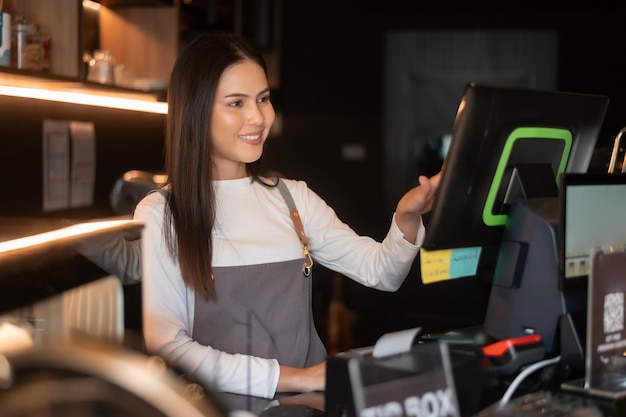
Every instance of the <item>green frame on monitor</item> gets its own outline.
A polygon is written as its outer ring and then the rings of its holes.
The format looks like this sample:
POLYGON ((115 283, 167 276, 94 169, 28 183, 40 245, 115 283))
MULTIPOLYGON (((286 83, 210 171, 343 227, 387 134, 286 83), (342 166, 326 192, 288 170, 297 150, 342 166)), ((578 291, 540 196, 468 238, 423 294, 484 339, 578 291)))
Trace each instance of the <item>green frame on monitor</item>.
POLYGON ((483 222, 488 226, 494 226, 505 225, 508 214, 494 214, 494 207, 498 191, 501 187, 502 180, 511 154, 517 141, 532 138, 537 138, 563 141, 563 150, 561 160, 555 175, 555 182, 558 183, 559 176, 565 171, 573 140, 572 132, 567 129, 562 128, 542 127, 520 127, 513 130, 507 138, 486 199, 483 211, 483 222))

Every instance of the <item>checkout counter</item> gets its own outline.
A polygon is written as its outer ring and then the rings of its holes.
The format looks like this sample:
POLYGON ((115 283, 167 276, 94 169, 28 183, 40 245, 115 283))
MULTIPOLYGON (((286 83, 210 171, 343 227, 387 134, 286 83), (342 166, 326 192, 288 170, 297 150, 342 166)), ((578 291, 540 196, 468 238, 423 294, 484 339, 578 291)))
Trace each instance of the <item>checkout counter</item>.
POLYGON ((116 219, 83 223, 60 219, 0 218, 0 412, 3 417, 73 416, 124 417, 148 416, 171 417, 182 415, 192 417, 223 417, 226 410, 201 388, 176 374, 157 358, 144 355, 127 336, 129 329, 124 318, 124 296, 121 280, 92 263, 82 252, 92 254, 103 241, 124 236, 140 236, 142 225, 130 220, 116 219))
MULTIPOLYGON (((49 417, 66 416, 68 408, 77 411, 76 415, 128 417, 140 415, 202 417, 223 417, 232 413, 216 393, 210 393, 173 371, 157 358, 148 356, 127 344, 122 283, 119 278, 108 274, 85 256, 107 238, 141 234, 141 225, 131 220, 120 220, 80 223, 65 220, 30 219, 0 219, 0 375, 0 401, 3 417, 36 417, 45 411, 49 417)), ((541 359, 544 353, 542 342, 529 338, 488 352, 484 347, 498 348, 478 327, 440 335, 423 334, 419 328, 383 335, 374 346, 342 352, 327 359, 327 391, 285 396, 277 400, 250 398, 245 412, 261 417, 418 417, 422 416, 463 417, 497 415, 488 408, 500 399, 521 368, 541 359)), ((520 387, 521 392, 557 389, 561 380, 574 377, 570 370, 554 367, 551 375, 539 373, 525 383, 534 385, 520 387)), ((615 415, 615 401, 593 401, 602 407, 602 417, 615 415)))
MULTIPOLYGON (((109 239, 141 234, 142 226, 131 220, 116 218, 104 221, 78 222, 64 219, 6 218, 0 220, 0 400, 3 417, 36 416, 47 410, 50 416, 63 415, 68 406, 86 415, 111 416, 152 415, 221 416, 226 413, 219 396, 208 393, 153 358, 148 356, 128 343, 128 327, 126 323, 122 281, 90 261, 101 244, 109 239)), ((410 380, 431 382, 431 378, 424 379, 422 369, 426 365, 437 374, 442 387, 452 380, 451 367, 432 367, 444 357, 437 344, 428 344, 426 357, 423 352, 372 359, 367 351, 350 351, 329 359, 329 391, 286 396, 278 400, 249 398, 248 409, 252 414, 265 417, 311 415, 341 417, 354 408, 345 401, 357 393, 372 392, 372 387, 349 385, 354 376, 345 372, 358 372, 369 379, 383 375, 392 385, 403 384, 410 380), (393 382, 397 375, 408 378, 393 382), (323 410, 333 407, 332 414, 323 410)), ((456 392, 438 396, 440 403, 457 410, 456 392)))

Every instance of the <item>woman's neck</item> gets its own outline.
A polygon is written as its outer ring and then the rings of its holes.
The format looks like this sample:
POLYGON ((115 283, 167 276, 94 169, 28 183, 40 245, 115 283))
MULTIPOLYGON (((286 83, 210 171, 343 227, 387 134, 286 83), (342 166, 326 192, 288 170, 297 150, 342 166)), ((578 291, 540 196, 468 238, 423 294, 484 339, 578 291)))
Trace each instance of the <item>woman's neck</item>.
POLYGON ((238 179, 245 178, 249 177, 245 164, 240 165, 225 167, 215 166, 214 175, 214 180, 233 180, 238 179))

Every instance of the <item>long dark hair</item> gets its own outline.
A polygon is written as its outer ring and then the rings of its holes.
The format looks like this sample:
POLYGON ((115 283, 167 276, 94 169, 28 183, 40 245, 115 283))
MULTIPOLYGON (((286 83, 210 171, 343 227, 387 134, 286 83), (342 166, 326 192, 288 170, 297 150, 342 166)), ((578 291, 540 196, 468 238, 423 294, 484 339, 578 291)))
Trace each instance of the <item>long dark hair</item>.
MULTIPOLYGON (((166 243, 172 257, 177 259, 185 284, 207 299, 216 299, 212 276, 213 243, 211 238, 215 220, 216 204, 213 184, 214 172, 211 157, 213 150, 210 134, 210 123, 217 86, 224 71, 235 64, 248 60, 255 62, 267 73, 265 61, 244 39, 231 33, 213 32, 194 39, 181 51, 172 70, 168 90, 168 114, 166 128, 165 165, 171 190, 164 218, 164 230, 166 243)), ((259 178, 260 160, 246 165, 248 173, 253 179, 259 178)))

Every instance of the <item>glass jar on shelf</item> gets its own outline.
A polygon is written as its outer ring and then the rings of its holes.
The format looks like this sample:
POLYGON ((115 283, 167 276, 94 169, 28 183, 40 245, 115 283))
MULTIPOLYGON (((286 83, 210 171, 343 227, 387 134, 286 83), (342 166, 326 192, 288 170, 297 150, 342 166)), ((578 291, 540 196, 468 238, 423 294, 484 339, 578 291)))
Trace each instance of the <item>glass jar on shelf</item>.
POLYGON ((11 56, 12 62, 12 66, 19 69, 30 70, 34 70, 38 71, 43 69, 43 51, 42 36, 38 25, 29 22, 21 16, 17 16, 16 20, 12 26, 12 51, 11 56))
POLYGON ((89 61, 88 75, 87 77, 88 81, 104 84, 114 84, 115 80, 114 76, 115 58, 112 52, 108 50, 95 50, 93 56, 89 61))

